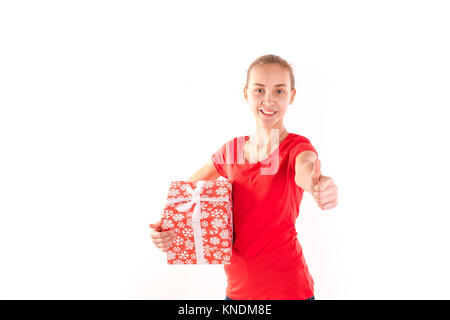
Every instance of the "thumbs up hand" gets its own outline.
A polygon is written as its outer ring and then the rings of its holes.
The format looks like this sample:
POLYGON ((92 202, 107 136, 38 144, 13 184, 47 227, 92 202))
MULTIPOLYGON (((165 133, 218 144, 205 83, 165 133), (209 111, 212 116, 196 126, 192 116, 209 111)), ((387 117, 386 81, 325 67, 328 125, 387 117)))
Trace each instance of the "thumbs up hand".
POLYGON ((316 159, 314 165, 311 176, 311 188, 310 186, 311 193, 316 202, 319 207, 323 210, 331 209, 337 206, 337 187, 334 183, 333 178, 321 175, 321 164, 319 159, 316 159))

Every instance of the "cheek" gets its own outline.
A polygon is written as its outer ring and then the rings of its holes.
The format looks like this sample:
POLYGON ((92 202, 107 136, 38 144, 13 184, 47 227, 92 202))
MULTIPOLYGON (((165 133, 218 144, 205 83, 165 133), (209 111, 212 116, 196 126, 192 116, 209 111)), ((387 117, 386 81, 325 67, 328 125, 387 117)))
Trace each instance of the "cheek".
POLYGON ((250 94, 248 97, 250 101, 260 101, 262 99, 261 95, 254 94, 250 94))

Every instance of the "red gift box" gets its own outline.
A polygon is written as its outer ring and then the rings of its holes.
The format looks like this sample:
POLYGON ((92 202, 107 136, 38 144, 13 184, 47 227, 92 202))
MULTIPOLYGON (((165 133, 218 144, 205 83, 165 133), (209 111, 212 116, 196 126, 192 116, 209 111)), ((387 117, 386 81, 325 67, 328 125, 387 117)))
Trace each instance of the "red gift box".
POLYGON ((176 237, 172 242, 167 252, 167 264, 229 264, 231 257, 231 249, 233 242, 232 203, 232 180, 226 179, 209 181, 200 180, 191 182, 183 181, 171 181, 168 194, 161 221, 162 230, 165 231, 173 229, 176 233, 176 237))

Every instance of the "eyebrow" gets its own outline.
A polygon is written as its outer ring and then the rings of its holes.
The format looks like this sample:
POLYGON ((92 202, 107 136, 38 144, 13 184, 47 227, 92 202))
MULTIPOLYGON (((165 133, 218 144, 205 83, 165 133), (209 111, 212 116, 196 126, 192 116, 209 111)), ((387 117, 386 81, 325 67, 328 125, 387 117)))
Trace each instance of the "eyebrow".
MULTIPOLYGON (((263 84, 258 83, 254 83, 254 85, 265 87, 265 85, 263 84)), ((274 86, 277 87, 283 86, 287 87, 287 85, 285 84, 278 84, 274 86)))

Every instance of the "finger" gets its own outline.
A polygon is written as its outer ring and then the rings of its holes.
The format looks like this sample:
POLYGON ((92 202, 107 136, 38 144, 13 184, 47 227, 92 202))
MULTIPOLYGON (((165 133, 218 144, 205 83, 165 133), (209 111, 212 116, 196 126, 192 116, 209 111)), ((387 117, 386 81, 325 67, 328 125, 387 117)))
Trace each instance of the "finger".
POLYGON ((161 221, 159 221, 155 223, 152 223, 149 225, 150 227, 151 228, 158 231, 162 231, 161 228, 161 221))
POLYGON ((171 244, 171 242, 166 241, 159 239, 153 241, 154 245, 161 249, 164 248, 168 248, 171 244))
POLYGON ((174 239, 176 237, 172 236, 170 236, 163 238, 159 239, 155 239, 160 243, 164 243, 162 244, 170 245, 174 239))
POLYGON ((160 233, 160 232, 153 231, 150 233, 150 237, 153 239, 157 239, 161 238, 160 233))
POLYGON ((162 250, 166 248, 167 247, 163 244, 154 244, 158 247, 157 248, 162 250))
POLYGON ((336 195, 337 193, 337 186, 333 185, 330 185, 329 187, 322 191, 315 191, 313 192, 313 196, 317 198, 325 198, 331 195, 336 195))
POLYGON ((330 198, 325 201, 321 202, 320 205, 320 206, 324 206, 327 205, 331 203, 337 203, 337 199, 338 201, 337 197, 333 198, 330 198))
POLYGON ((320 185, 319 183, 320 188, 315 189, 315 191, 323 191, 329 188, 334 185, 334 182, 332 178, 324 176, 321 176, 320 181, 320 185))
POLYGON ((158 245, 163 244, 163 245, 168 242, 167 240, 159 238, 160 239, 154 239, 152 240, 155 245, 158 245))
POLYGON ((162 250, 164 252, 168 251, 168 250, 170 246, 166 245, 161 245, 160 250, 162 250))
POLYGON ((337 201, 333 201, 331 202, 330 202, 321 206, 322 211, 323 210, 326 210, 331 209, 337 206, 337 201))
POLYGON ((155 246, 160 247, 168 247, 172 244, 173 240, 172 238, 166 238, 162 239, 152 239, 152 243, 153 242, 155 246))
POLYGON ((335 192, 333 192, 326 194, 322 192, 314 192, 313 197, 317 204, 319 204, 319 205, 323 203, 329 202, 329 201, 337 199, 337 193, 335 192))
POLYGON ((162 238, 166 238, 167 237, 172 236, 174 235, 174 231, 172 230, 166 230, 168 231, 164 231, 160 233, 162 238))
POLYGON ((333 201, 336 201, 337 199, 337 195, 333 194, 331 195, 330 195, 326 197, 320 198, 319 202, 321 206, 322 205, 323 205, 333 201))
POLYGON ((174 234, 173 230, 163 231, 162 232, 156 231, 153 230, 151 233, 151 237, 154 239, 166 238, 170 236, 174 236, 174 234))

